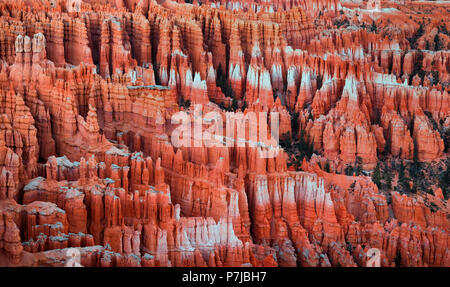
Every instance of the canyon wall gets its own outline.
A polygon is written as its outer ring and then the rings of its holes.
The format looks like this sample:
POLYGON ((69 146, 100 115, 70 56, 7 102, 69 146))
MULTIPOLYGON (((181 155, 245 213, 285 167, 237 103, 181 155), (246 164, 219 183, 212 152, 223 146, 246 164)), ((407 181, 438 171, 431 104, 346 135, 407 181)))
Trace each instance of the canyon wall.
MULTIPOLYGON (((433 185, 433 193, 404 193, 399 190, 379 188, 370 176, 384 158, 431 164, 448 159, 450 55, 446 4, 412 5, 410 11, 399 3, 392 9, 369 12, 366 7, 346 6, 333 0, 259 1, 174 1, 137 0, 67 1, 3 0, 0 6, 0 266, 64 266, 69 248, 78 248, 83 266, 173 266, 252 266, 256 267, 293 266, 366 266, 368 249, 377 248, 381 251, 381 266, 450 266, 450 203, 445 191, 433 185), (217 114, 223 122, 236 116, 264 113, 278 113, 280 142, 307 141, 313 155, 291 164, 300 155, 276 144, 276 156, 266 156, 274 145, 270 138, 253 145, 250 138, 251 129, 272 131, 269 122, 242 125, 247 132, 243 136, 234 132, 226 139, 243 145, 173 146, 174 116, 183 111, 194 123, 196 108, 203 114, 217 114), (426 22, 415 11, 434 8, 433 19, 426 22), (347 167, 359 163, 363 172, 344 175, 347 167)), ((210 123, 204 120, 199 129, 210 129, 210 123)), ((194 135, 183 140, 195 143, 194 135)), ((224 133, 232 127, 223 125, 224 133)))

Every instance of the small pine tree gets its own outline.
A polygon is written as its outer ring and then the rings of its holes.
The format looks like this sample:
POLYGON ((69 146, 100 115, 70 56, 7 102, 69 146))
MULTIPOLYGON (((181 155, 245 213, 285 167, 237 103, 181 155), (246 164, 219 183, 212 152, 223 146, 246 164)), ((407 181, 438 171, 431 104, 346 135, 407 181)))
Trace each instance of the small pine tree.
POLYGON ((413 179, 413 184, 412 188, 408 188, 408 191, 412 193, 416 193, 417 192, 417 188, 419 184, 419 181, 415 179, 413 179))
POLYGON ((392 174, 389 172, 386 178, 386 185, 389 190, 393 189, 392 188, 392 174))
POLYGON ((418 37, 422 36, 424 32, 424 30, 423 26, 424 22, 422 21, 419 26, 418 30, 416 34, 418 37))
POLYGON ((399 173, 398 178, 399 176, 399 182, 402 178, 403 180, 405 177, 404 169, 405 169, 404 165, 403 160, 401 160, 399 169, 399 173))
POLYGON ((398 184, 401 189, 403 189, 403 191, 409 192, 410 190, 409 186, 409 182, 405 174, 405 167, 403 161, 403 159, 400 164, 399 171, 398 180, 398 184))
POLYGON ((160 79, 159 74, 160 65, 159 64, 155 64, 153 65, 154 71, 154 76, 156 85, 157 84, 161 84, 161 83, 160 79))
POLYGON ((307 157, 310 158, 311 158, 311 157, 314 152, 314 145, 313 143, 309 138, 308 136, 306 143, 307 147, 306 152, 307 157))
POLYGON ((299 128, 299 125, 298 120, 299 114, 298 112, 294 112, 291 116, 291 129, 294 137, 296 136, 299 128))
POLYGON ((361 157, 359 156, 356 157, 355 168, 355 174, 358 176, 362 174, 363 169, 362 164, 363 162, 361 157))
POLYGON ((372 181, 376 184, 378 188, 381 188, 381 175, 379 162, 377 162, 377 164, 372 174, 372 181))
POLYGON ((306 150, 305 133, 305 132, 302 128, 300 131, 298 147, 299 147, 300 151, 302 151, 306 150))
POLYGON ((347 251, 351 253, 353 249, 353 247, 351 243, 348 243, 347 246, 347 251))
POLYGON ((247 103, 248 102, 244 101, 242 107, 241 106, 241 111, 244 112, 247 107, 247 103))
POLYGON ((384 155, 386 156, 390 154, 391 150, 391 143, 390 139, 387 139, 384 147, 383 154, 384 155))
POLYGON ((324 167, 324 171, 330 173, 330 164, 328 160, 327 160, 324 167))
POLYGON ((413 162, 410 167, 409 171, 410 175, 413 179, 419 177, 419 176, 421 173, 421 169, 422 167, 420 162, 418 158, 418 149, 416 144, 414 144, 413 161, 413 162))
POLYGON ((447 29, 445 24, 443 24, 439 26, 439 33, 442 33, 448 36, 449 36, 449 33, 447 29))
POLYGON ((284 133, 279 141, 279 145, 285 149, 283 150, 290 151, 292 147, 290 137, 291 139, 290 133, 286 133, 285 135, 284 133))
POLYGON ((235 111, 238 109, 238 100, 237 102, 236 98, 233 97, 232 102, 232 110, 235 111))
POLYGON ((434 41, 435 49, 433 50, 438 51, 442 49, 442 48, 440 44, 439 33, 440 32, 436 33, 436 34, 434 38, 434 41))
POLYGON ((377 30, 377 27, 375 21, 372 21, 372 24, 370 28, 370 31, 373 32, 377 30))
POLYGON ((392 189, 392 179, 393 177, 391 171, 388 166, 389 165, 385 163, 384 166, 383 174, 383 178, 386 184, 386 188, 390 190, 392 189))
POLYGON ((353 174, 353 167, 349 164, 347 164, 344 170, 345 174, 348 176, 352 176, 353 174))
POLYGON ((222 86, 223 78, 223 69, 220 63, 219 66, 217 70, 217 84, 219 87, 222 86))

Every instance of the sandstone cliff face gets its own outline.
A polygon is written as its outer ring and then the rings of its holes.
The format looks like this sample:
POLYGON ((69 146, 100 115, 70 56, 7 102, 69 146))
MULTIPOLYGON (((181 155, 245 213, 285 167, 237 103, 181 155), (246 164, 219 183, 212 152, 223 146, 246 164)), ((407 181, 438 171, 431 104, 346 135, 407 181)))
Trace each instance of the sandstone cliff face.
MULTIPOLYGON (((450 266, 449 239, 449 207, 442 190, 429 194, 408 195, 379 189, 367 175, 347 176, 342 174, 346 166, 362 161, 362 169, 369 173, 382 157, 429 162, 448 158, 448 140, 444 132, 450 126, 448 28, 436 19, 420 31, 416 17, 405 17, 423 6, 413 6, 405 12, 401 4, 395 18, 380 10, 373 28, 371 14, 364 11, 357 17, 335 0, 293 1, 226 0, 187 4, 183 1, 85 0, 78 6, 70 6, 71 1, 5 1, 0 4, 0 250, 7 262, 0 261, 1 266, 63 266, 68 248, 79 248, 83 266, 218 266, 366 266, 368 249, 379 248, 382 266, 450 266), (223 120, 223 132, 233 131, 229 138, 211 140, 222 146, 198 145, 175 147, 171 141, 176 124, 170 120, 178 111, 188 111, 187 117, 194 121, 196 109, 202 114, 215 114, 223 120), (259 120, 256 126, 243 122, 244 136, 225 124, 226 119, 253 114, 278 112, 280 138, 294 142, 303 134, 315 154, 310 160, 288 167, 289 155, 268 137, 253 144, 250 131, 272 130, 269 121, 259 120), (327 161, 333 172, 326 172, 318 166, 327 161), (244 143, 226 147, 221 140, 244 143)), ((449 16, 439 5, 427 4, 436 9, 436 18, 449 16)), ((184 140, 194 144, 197 139, 192 134, 184 140)), ((204 121, 200 129, 210 128, 210 122, 204 121)))

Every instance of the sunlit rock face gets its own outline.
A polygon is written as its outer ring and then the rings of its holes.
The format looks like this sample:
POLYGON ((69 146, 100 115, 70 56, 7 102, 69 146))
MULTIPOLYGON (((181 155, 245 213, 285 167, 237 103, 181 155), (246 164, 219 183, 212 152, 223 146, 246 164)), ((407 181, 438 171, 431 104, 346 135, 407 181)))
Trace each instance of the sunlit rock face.
POLYGON ((3 0, 0 4, 0 266, 64 266, 69 247, 79 250, 81 266, 186 267, 367 266, 369 248, 380 250, 380 266, 450 266, 450 210, 448 178, 450 115, 449 99, 450 85, 450 5, 442 2, 375 1, 295 0, 260 1, 256 0, 159 1, 153 0, 3 0), (195 130, 211 131, 212 120, 204 118, 197 127, 197 116, 216 115, 223 136, 210 145, 196 137, 195 130), (192 131, 182 140, 192 145, 176 146, 173 140, 181 122, 173 120, 182 113, 192 131), (243 135, 226 123, 229 118, 266 114, 253 125, 248 121, 236 126, 245 130, 243 135), (280 141, 268 138, 252 141, 251 134, 266 131, 271 136, 277 129, 280 141), (421 176, 431 182, 425 189, 418 180, 421 176), (391 169, 382 170, 381 179, 376 177, 381 165, 391 169), (412 169, 423 165, 422 175, 412 169), (274 140, 277 153, 270 154, 274 140), (432 14, 419 14, 425 9, 432 14), (277 126, 270 125, 278 117, 277 126))

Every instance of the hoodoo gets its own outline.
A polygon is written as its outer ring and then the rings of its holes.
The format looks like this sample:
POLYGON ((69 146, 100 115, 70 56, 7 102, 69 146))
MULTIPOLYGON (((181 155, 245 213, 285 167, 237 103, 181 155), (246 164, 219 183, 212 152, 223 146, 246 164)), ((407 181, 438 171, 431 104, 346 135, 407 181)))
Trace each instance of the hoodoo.
MULTIPOLYGON (((76 264, 89 267, 274 267, 278 266, 337 267, 366 266, 374 260, 370 255, 375 249, 381 267, 450 267, 450 95, 450 3, 443 1, 231 0, 139 0, 1 0, 0 5, 0 266, 65 266, 68 252, 76 251, 76 264)), ((184 273, 186 282, 214 283, 217 275, 191 271, 184 273)))

